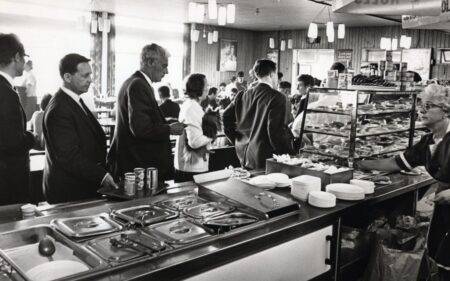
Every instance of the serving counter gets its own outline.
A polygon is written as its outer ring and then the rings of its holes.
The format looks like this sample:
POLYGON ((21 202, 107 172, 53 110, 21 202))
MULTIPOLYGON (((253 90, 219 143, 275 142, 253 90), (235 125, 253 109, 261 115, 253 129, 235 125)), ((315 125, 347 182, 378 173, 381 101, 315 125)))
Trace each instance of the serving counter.
MULTIPOLYGON (((352 261, 346 261, 346 265, 342 264, 340 246, 342 221, 372 208, 376 205, 390 202, 397 206, 399 200, 413 211, 419 190, 433 184, 434 180, 427 174, 415 176, 391 174, 392 184, 377 189, 373 195, 369 195, 363 200, 355 202, 338 201, 336 207, 329 209, 321 209, 313 207, 302 201, 297 201, 300 205, 299 210, 269 218, 263 219, 258 222, 223 233, 214 235, 207 239, 152 256, 145 256, 112 266, 95 268, 64 280, 190 280, 280 280, 280 276, 285 280, 341 280, 341 267, 346 266, 352 261)), ((157 202, 172 196, 172 194, 164 194, 158 196, 131 201, 119 202, 105 199, 74 204, 66 204, 47 209, 41 212, 42 216, 26 220, 18 220, 17 212, 13 212, 14 206, 0 207, 0 217, 3 221, 10 220, 0 225, 0 240, 5 233, 50 223, 54 218, 65 218, 92 215, 102 213, 108 213, 112 210, 157 202)), ((201 186, 193 186, 184 187, 180 194, 194 193, 201 197, 219 196, 201 186)), ((292 199, 288 188, 272 191, 284 197, 292 199)), ((169 189, 172 193, 176 189, 169 189)))

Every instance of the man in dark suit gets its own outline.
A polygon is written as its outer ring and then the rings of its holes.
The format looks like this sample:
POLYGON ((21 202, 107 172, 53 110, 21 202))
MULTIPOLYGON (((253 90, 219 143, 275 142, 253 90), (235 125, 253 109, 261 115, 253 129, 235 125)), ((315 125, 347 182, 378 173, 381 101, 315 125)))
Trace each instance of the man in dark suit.
POLYGON ((231 142, 235 144, 235 149, 242 166, 249 169, 261 169, 265 168, 266 159, 271 158, 273 154, 278 154, 293 153, 292 135, 287 128, 284 122, 286 106, 286 99, 281 93, 274 89, 277 84, 277 79, 276 64, 270 60, 257 60, 254 66, 254 71, 258 79, 259 84, 245 92, 238 93, 234 102, 229 105, 223 114, 224 132, 231 142))
POLYGON ((91 81, 91 68, 89 64, 89 59, 77 54, 69 54, 61 59, 59 67, 60 74, 63 80, 63 86, 54 96, 48 105, 44 118, 43 131, 46 144, 46 160, 44 172, 44 193, 49 203, 55 203, 88 199, 96 197, 98 188, 117 188, 112 177, 106 170, 106 138, 102 128, 92 113, 86 105, 80 95, 88 91, 91 81))
POLYGON ((173 102, 170 98, 170 91, 169 87, 165 86, 161 86, 158 90, 159 95, 160 99, 162 102, 159 107, 163 115, 168 123, 172 123, 177 121, 179 116, 180 108, 180 107, 177 103, 173 102))
POLYGON ((160 46, 156 44, 145 45, 141 53, 141 68, 124 82, 118 94, 116 122, 116 128, 110 151, 108 155, 108 164, 114 172, 115 179, 122 177, 127 172, 132 172, 134 168, 139 167, 144 168, 153 167, 157 168, 160 182, 166 180, 173 172, 173 163, 171 155, 170 134, 181 135, 184 128, 183 124, 176 122, 169 125, 166 121, 156 101, 152 84, 161 80, 167 72, 169 54, 160 46))
POLYGON ((13 78, 22 75, 25 63, 24 59, 25 53, 23 46, 17 37, 13 34, 4 34, 0 33, 0 205, 10 204, 28 201, 29 175, 29 149, 34 145, 34 138, 32 133, 26 131, 26 118, 25 113, 20 103, 19 97, 13 86, 13 78))

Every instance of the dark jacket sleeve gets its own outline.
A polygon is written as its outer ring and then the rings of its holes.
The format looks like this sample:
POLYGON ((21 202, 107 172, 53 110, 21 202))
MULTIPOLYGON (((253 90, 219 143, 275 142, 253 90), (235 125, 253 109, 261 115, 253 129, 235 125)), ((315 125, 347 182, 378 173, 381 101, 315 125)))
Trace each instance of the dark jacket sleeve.
POLYGON ((19 102, 9 97, 6 97, 0 100, 0 155, 16 155, 17 153, 21 154, 27 152, 34 144, 34 137, 32 133, 24 130, 22 113, 19 102))
POLYGON ((285 123, 286 100, 284 96, 280 95, 276 95, 271 101, 269 105, 268 112, 267 132, 270 143, 275 152, 281 154, 288 153, 290 154, 294 152, 293 145, 293 139, 285 123))
POLYGON ((130 130, 135 137, 138 138, 154 141, 164 141, 169 139, 170 133, 170 128, 159 116, 159 108, 153 96, 154 94, 151 88, 145 85, 143 81, 136 79, 130 85, 128 93, 128 104, 129 126, 130 130))
POLYGON ((232 144, 235 144, 236 134, 236 121, 235 106, 235 102, 231 102, 228 106, 224 111, 222 119, 223 119, 224 133, 228 139, 229 139, 232 144))
POLYGON ((44 125, 46 129, 47 135, 46 143, 55 156, 54 158, 55 164, 68 173, 100 185, 107 171, 100 163, 95 163, 83 157, 80 151, 80 142, 78 134, 74 129, 74 124, 69 109, 62 108, 57 110, 49 110, 44 118, 44 125))

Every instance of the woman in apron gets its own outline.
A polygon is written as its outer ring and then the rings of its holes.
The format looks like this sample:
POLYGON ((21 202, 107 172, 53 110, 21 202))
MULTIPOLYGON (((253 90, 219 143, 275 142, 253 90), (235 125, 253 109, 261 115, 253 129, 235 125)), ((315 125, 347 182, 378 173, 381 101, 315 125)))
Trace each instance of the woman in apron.
POLYGON ((429 85, 420 97, 422 101, 419 108, 423 123, 432 132, 422 137, 420 141, 403 153, 393 158, 376 160, 368 160, 357 163, 358 168, 365 170, 376 170, 392 172, 403 170, 409 170, 418 166, 424 166, 430 175, 439 182, 439 187, 436 193, 434 214, 432 220, 427 244, 429 257, 436 262, 439 268, 439 274, 440 280, 450 280, 450 118, 450 91, 446 87, 435 85, 429 85))

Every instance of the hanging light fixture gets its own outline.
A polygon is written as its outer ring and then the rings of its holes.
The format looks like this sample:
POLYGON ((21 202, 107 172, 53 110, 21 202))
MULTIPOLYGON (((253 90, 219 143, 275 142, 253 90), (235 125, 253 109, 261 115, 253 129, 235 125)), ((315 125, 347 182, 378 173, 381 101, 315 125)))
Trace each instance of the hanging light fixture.
POLYGON ((199 32, 200 34, 199 30, 193 29, 191 31, 191 41, 196 42, 198 42, 199 36, 199 32))
POLYGON ((220 6, 218 10, 218 25, 224 26, 225 24, 226 26, 227 16, 227 8, 223 6, 220 6))
POLYGON ((288 44, 287 45, 288 49, 292 49, 293 47, 293 39, 288 39, 288 44))
POLYGON ((209 19, 217 19, 217 0, 208 0, 208 13, 209 19))
POLYGON ((227 18, 227 23, 235 23, 235 14, 236 8, 235 4, 228 4, 227 7, 227 12, 226 10, 227 18))
POLYGON ((329 44, 330 43, 334 42, 335 34, 334 27, 334 23, 332 21, 328 21, 326 27, 326 33, 328 40, 329 44))
POLYGON ((196 22, 200 23, 204 22, 205 9, 205 5, 201 4, 197 4, 196 9, 196 17, 197 21, 196 22))
POLYGON ((281 51, 285 51, 286 47, 286 41, 285 40, 281 40, 280 45, 280 49, 281 51))
POLYGON ((275 49, 275 43, 274 38, 269 38, 269 48, 273 49, 274 47, 275 49))
POLYGON ((212 32, 208 32, 208 39, 207 40, 208 44, 213 44, 213 33, 212 32))
POLYGON ((214 30, 213 33, 213 42, 218 42, 218 36, 219 34, 217 30, 214 30))
POLYGON ((318 27, 316 23, 310 23, 308 31, 308 37, 314 39, 316 39, 318 36, 318 27))
POLYGON ((391 49, 395 51, 396 50, 398 49, 398 40, 397 38, 393 38, 391 44, 391 49))
POLYGON ((400 48, 410 49, 409 48, 411 47, 412 39, 411 37, 404 35, 402 35, 400 39, 400 48))
POLYGON ((339 24, 338 27, 338 39, 344 39, 345 37, 345 24, 339 24))
POLYGON ((196 22, 197 18, 197 4, 193 2, 190 2, 188 6, 188 18, 189 22, 196 22))

